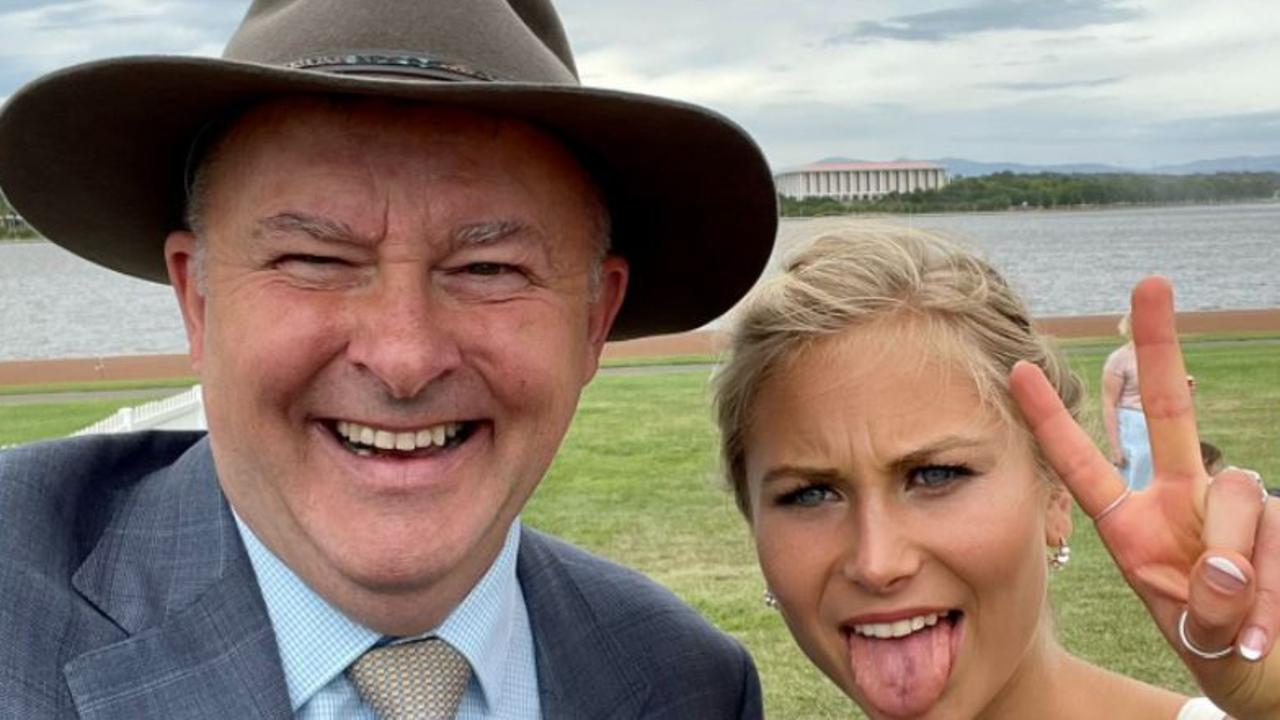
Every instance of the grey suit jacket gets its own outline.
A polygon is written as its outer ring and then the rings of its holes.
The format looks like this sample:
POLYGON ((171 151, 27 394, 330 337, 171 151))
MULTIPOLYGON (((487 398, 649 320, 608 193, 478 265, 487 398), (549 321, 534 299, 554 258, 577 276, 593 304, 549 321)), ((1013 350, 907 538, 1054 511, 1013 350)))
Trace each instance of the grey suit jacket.
MULTIPOLYGON (((217 481, 207 441, 192 433, 141 433, 44 443, 0 452, 0 718, 289 718, 290 706, 274 636, 256 579, 217 481)), ((541 702, 545 718, 755 718, 761 715, 758 679, 752 661, 739 644, 715 630, 671 594, 640 575, 529 529, 521 538, 517 567, 534 635, 541 702)))

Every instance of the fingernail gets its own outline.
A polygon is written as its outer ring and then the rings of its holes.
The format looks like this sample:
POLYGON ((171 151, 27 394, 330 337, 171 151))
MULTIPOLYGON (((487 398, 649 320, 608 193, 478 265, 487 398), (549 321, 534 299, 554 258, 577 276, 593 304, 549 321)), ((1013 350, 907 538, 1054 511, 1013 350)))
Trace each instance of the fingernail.
POLYGON ((1236 565, 1226 558, 1216 556, 1212 556, 1206 559, 1207 571, 1207 578, 1211 584, 1223 592, 1234 593, 1244 588, 1248 581, 1244 574, 1236 565))
POLYGON ((1255 626, 1247 629, 1243 635, 1238 649, 1241 657, 1250 662, 1258 662, 1262 657, 1264 647, 1265 648, 1267 637, 1265 632, 1260 628, 1255 626))

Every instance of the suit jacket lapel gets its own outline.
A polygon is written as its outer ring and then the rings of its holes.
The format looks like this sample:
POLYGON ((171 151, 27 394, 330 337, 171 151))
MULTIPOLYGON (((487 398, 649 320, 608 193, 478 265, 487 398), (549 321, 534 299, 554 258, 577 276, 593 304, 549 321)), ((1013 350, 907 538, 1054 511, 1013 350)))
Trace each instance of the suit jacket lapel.
POLYGON ((82 718, 156 717, 177 718, 212 717, 291 718, 291 709, 271 625, 250 563, 239 538, 230 510, 219 488, 207 440, 201 440, 172 465, 137 483, 103 532, 98 543, 73 578, 73 584, 85 598, 130 636, 123 641, 87 653, 69 662, 63 671, 82 718))
POLYGON ((534 639, 541 710, 544 718, 607 718, 622 720, 639 716, 650 691, 647 681, 609 634, 577 581, 560 562, 544 536, 527 528, 523 530, 517 565, 517 573, 527 606, 534 639))

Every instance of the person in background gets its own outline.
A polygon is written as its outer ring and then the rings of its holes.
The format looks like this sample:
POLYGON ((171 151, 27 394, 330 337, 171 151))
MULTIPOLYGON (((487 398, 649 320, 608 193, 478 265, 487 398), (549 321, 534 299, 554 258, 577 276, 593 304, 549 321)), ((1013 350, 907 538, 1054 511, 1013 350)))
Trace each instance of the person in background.
POLYGON ((1140 490, 1146 487, 1151 477, 1151 453, 1146 421, 1142 407, 1135 350, 1131 337, 1130 313, 1126 312, 1119 321, 1117 331, 1126 341, 1122 346, 1110 353, 1103 365, 1101 398, 1102 414, 1109 446, 1111 463, 1121 472, 1131 490, 1140 490))
POLYGON ((716 379, 715 405, 722 436, 722 459, 739 508, 750 525, 767 588, 766 603, 776 606, 806 656, 873 718, 1091 720, 1098 718, 1204 719, 1280 717, 1280 660, 1272 651, 1280 610, 1268 600, 1280 589, 1280 508, 1260 500, 1257 474, 1230 468, 1210 480, 1201 463, 1189 393, 1173 330, 1171 288, 1160 278, 1139 284, 1133 299, 1146 406, 1169 411, 1154 427, 1156 481, 1142 493, 1129 490, 1074 420, 1083 400, 1082 385, 1046 338, 1036 333, 1024 304, 990 265, 948 242, 918 232, 852 228, 816 239, 748 297, 738 313, 729 354, 716 379), (1070 654, 1055 638, 1047 596, 1050 568, 1063 569, 1070 559, 1073 493, 1161 631, 1211 698, 1190 698, 1105 670, 1070 654))

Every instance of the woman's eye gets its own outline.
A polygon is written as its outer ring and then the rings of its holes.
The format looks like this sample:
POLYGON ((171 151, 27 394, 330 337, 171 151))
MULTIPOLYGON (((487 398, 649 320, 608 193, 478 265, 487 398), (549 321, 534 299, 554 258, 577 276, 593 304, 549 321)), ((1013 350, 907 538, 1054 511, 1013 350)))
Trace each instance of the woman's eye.
POLYGON ((776 503, 783 505, 806 507, 816 506, 835 497, 835 492, 827 485, 809 485, 789 492, 779 497, 776 503))
POLYGON ((927 489, 937 489, 948 485, 957 480, 972 474, 970 470, 962 466, 942 465, 934 465, 917 468, 911 472, 911 482, 915 485, 927 489))

